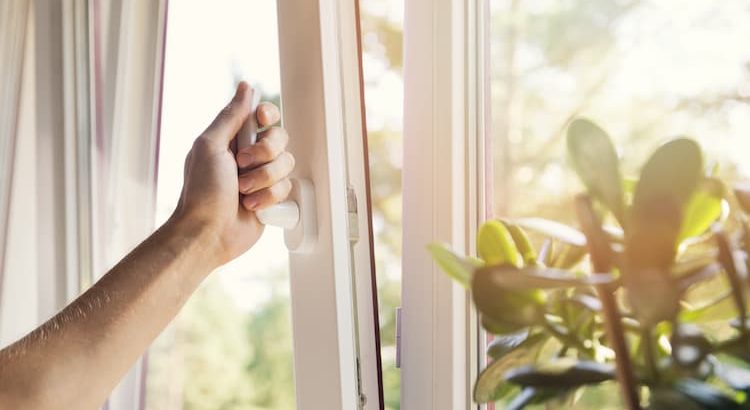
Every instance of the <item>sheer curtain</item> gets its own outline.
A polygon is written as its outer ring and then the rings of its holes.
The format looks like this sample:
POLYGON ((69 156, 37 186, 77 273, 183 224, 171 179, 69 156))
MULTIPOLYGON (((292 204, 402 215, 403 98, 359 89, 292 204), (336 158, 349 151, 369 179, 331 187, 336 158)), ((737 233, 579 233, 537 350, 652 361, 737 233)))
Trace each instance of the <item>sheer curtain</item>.
MULTIPOLYGON (((0 68, 0 124, 0 307, 3 299, 5 255, 8 246, 6 236, 8 228, 9 200, 10 196, 15 148, 16 133, 18 126, 18 121, 20 100, 21 80, 24 62, 29 4, 30 0, 0 1, 0 68)), ((0 316, 0 329, 2 329, 2 316, 0 316)), ((0 344, 2 339, 0 334, 0 344)))
MULTIPOLYGON (((12 0, 0 1, 0 347, 16 340, 51 316, 86 289, 153 230, 163 55, 167 0, 143 1, 117 0, 68 0, 50 1, 12 0)), ((141 366, 140 362, 122 381, 107 404, 107 409, 132 409, 141 407, 141 366)))

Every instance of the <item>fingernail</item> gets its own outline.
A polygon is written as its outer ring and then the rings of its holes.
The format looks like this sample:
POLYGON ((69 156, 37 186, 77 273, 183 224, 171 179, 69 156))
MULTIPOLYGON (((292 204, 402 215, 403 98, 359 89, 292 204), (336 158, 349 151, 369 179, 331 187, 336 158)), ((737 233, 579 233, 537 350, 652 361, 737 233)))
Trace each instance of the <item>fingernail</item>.
POLYGON ((234 97, 235 100, 239 100, 246 91, 248 87, 247 83, 243 82, 240 82, 237 87, 234 97))
POLYGON ((256 200, 248 200, 250 201, 246 201, 246 207, 251 211, 255 211, 258 206, 258 201, 256 200))

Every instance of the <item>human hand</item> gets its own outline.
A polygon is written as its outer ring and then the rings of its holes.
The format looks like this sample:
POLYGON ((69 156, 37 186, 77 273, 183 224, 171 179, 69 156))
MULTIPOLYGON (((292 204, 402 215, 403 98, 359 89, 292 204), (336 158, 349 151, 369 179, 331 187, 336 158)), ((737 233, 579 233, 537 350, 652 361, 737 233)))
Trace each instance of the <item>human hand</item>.
MULTIPOLYGON (((255 212, 285 199, 291 190, 291 183, 287 177, 294 167, 294 157, 285 151, 289 137, 282 127, 272 127, 259 134, 257 143, 242 150, 234 156, 235 136, 249 116, 253 90, 243 81, 238 87, 232 101, 219 114, 213 122, 195 141, 186 159, 182 193, 173 219, 197 224, 209 230, 217 239, 218 264, 223 264, 245 252, 258 240, 263 231, 263 224, 257 219, 255 212)), ((260 128, 268 127, 278 122, 280 115, 278 108, 269 103, 259 104, 256 114, 260 128)))

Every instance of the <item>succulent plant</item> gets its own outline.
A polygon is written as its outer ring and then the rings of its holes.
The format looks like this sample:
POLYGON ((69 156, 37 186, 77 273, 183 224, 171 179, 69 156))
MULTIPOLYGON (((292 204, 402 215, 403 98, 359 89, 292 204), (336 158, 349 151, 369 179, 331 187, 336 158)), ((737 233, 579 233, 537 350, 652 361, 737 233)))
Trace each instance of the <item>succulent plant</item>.
POLYGON ((578 228, 539 218, 490 220, 479 229, 477 244, 478 257, 460 256, 440 243, 428 246, 437 264, 456 281, 470 290, 484 329, 495 336, 487 351, 489 361, 474 386, 474 400, 480 403, 507 401, 509 410, 554 399, 574 402, 580 389, 593 388, 605 381, 617 381, 628 409, 717 409, 750 408, 750 324, 746 305, 750 282, 750 226, 750 186, 739 184, 732 187, 705 170, 701 147, 691 138, 677 138, 659 147, 644 164, 636 181, 623 179, 616 150, 607 133, 588 119, 575 119, 567 129, 567 148, 572 166, 586 190, 574 198, 578 228))

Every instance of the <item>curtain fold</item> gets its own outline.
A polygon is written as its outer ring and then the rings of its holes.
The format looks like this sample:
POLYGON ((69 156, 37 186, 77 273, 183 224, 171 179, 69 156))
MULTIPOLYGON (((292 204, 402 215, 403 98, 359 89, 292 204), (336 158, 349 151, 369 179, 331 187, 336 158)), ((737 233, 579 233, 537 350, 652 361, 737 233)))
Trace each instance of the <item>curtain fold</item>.
POLYGON ((7 236, 10 191, 14 159, 16 133, 19 111, 22 70, 23 72, 25 41, 27 30, 28 14, 30 7, 30 0, 0 1, 0 27, 2 31, 0 38, 0 207, 0 306, 2 306, 2 299, 4 278, 5 254, 7 247, 7 236))

